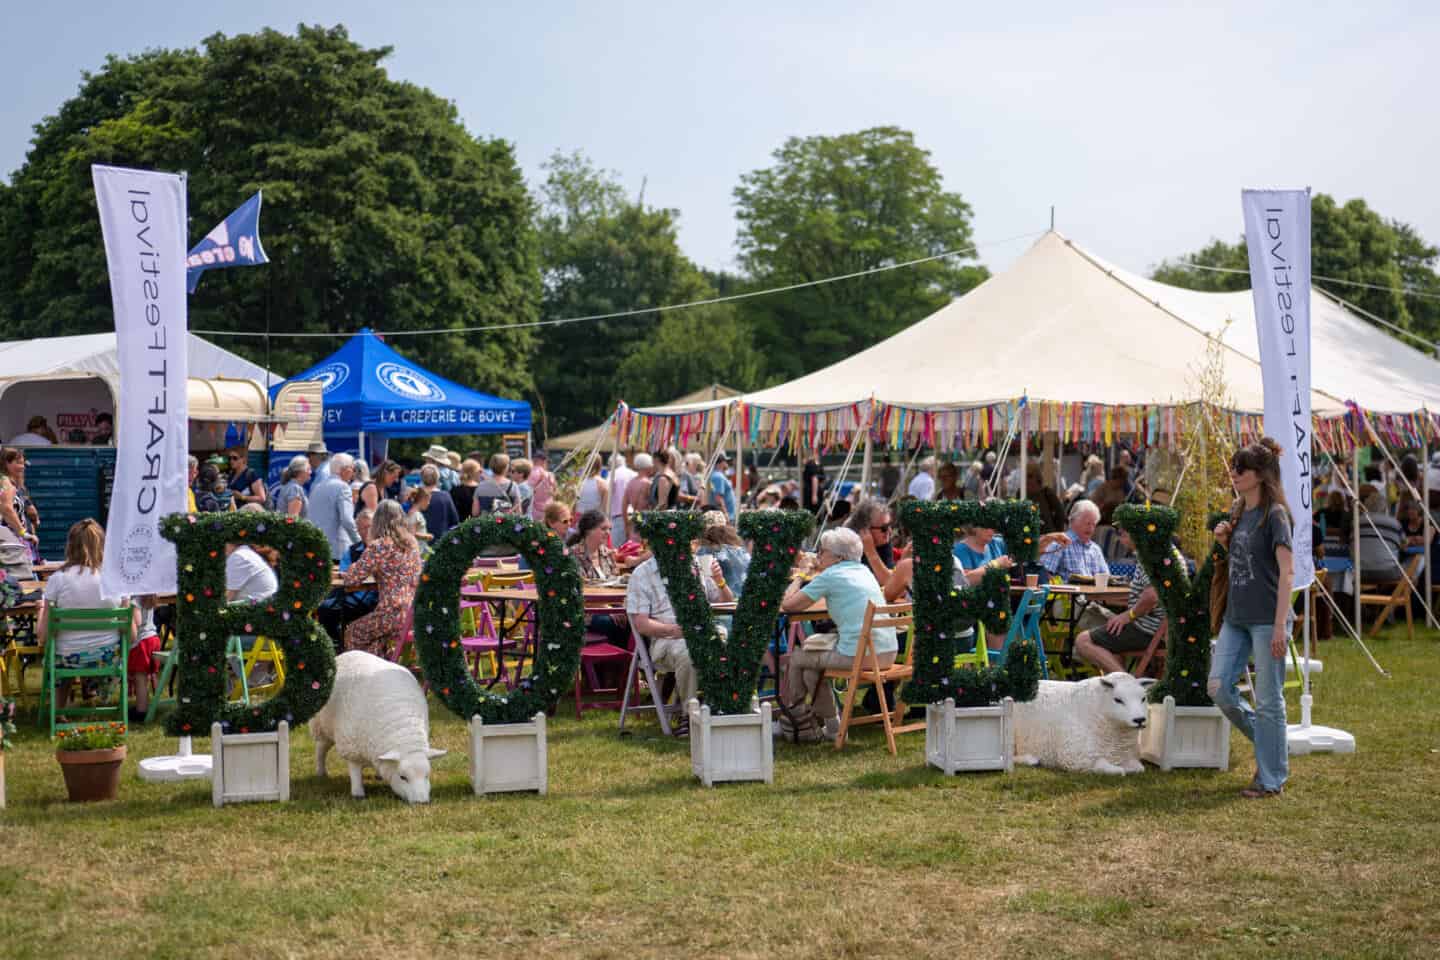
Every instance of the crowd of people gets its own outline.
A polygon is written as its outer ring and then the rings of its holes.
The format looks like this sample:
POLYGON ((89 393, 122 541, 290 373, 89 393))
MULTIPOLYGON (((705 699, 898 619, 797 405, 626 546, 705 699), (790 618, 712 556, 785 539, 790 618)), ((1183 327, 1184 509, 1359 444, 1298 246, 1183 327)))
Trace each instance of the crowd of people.
MULTIPOLYGON (((697 683, 685 635, 636 521, 652 508, 701 510, 704 526, 693 545, 696 576, 712 602, 734 601, 743 592, 753 549, 735 527, 740 505, 814 510, 824 521, 816 555, 802 554, 781 610, 795 613, 823 600, 828 610, 817 642, 791 652, 783 691, 786 732, 806 741, 834 737, 838 710, 823 673, 853 664, 866 606, 908 598, 915 567, 891 505, 905 501, 982 499, 997 486, 995 455, 965 464, 925 457, 901 493, 903 474, 886 456, 879 471, 879 496, 836 498, 818 457, 805 462, 800 479, 765 485, 753 471, 732 481, 724 454, 707 461, 672 448, 591 462, 573 489, 563 492, 543 453, 531 459, 463 457, 438 445, 425 450, 415 483, 402 465, 388 459, 375 468, 318 444, 289 463, 278 483, 268 487, 240 447, 189 466, 191 508, 196 512, 269 509, 310 520, 323 530, 345 583, 328 597, 317 616, 338 646, 387 654, 408 624, 426 542, 470 517, 496 513, 532 517, 563 538, 587 583, 626 584, 625 608, 594 616, 590 630, 620 645, 632 631, 648 639, 657 668, 674 675, 680 697, 693 696, 697 683)), ((1228 599, 1209 682, 1210 696, 1256 744, 1257 773, 1248 795, 1272 796, 1285 786, 1282 636, 1289 637, 1288 585, 1292 516, 1279 488, 1277 452, 1269 441, 1240 449, 1230 463, 1237 505, 1215 536, 1229 546, 1228 599), (1258 666, 1255 709, 1234 693, 1239 671, 1250 660, 1258 666)), ((1033 462, 1026 486, 1045 519, 1037 572, 1056 582, 1109 575, 1110 565, 1096 535, 1115 506, 1142 491, 1127 451, 1108 474, 1093 455, 1062 499, 1033 462)), ((1404 548, 1424 545, 1424 511, 1406 486, 1424 484, 1419 462, 1406 457, 1393 477, 1372 466, 1357 494, 1362 518, 1358 546, 1367 583, 1399 580, 1404 548)), ((1124 657, 1148 647, 1164 619, 1156 591, 1137 565, 1118 610, 1090 603, 1077 624, 1075 654, 1104 673, 1124 669, 1124 657)), ((64 566, 44 587, 47 604, 92 606, 122 603, 98 592, 104 532, 95 520, 84 520, 70 529, 64 566)), ((39 511, 27 493, 23 450, 0 448, 0 546, 37 558, 39 511)), ((958 585, 975 584, 992 568, 1020 577, 995 529, 964 526, 953 543, 953 581, 958 585)), ((275 557, 251 545, 233 544, 226 549, 226 590, 231 600, 261 601, 276 592, 275 557)), ((1317 555, 1350 553, 1350 501, 1336 474, 1318 492, 1312 522, 1317 555)), ((153 598, 137 598, 135 640, 127 660, 141 712, 149 695, 157 625, 165 621, 153 598)), ((64 662, 91 664, 120 654, 97 637, 62 636, 64 662)), ((882 666, 895 658, 904 640, 883 632, 873 639, 882 666)), ((1440 501, 1439 454, 1429 481, 1440 501)), ((1122 532, 1121 549, 1134 549, 1122 532)))

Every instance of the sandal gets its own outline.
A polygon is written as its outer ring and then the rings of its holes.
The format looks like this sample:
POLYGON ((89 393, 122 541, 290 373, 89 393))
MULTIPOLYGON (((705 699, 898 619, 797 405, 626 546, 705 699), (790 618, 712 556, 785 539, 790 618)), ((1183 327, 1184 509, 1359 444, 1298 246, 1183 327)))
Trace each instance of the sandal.
POLYGON ((1271 790, 1264 788, 1257 783, 1253 783, 1240 791, 1240 797, 1248 799, 1264 799, 1281 796, 1284 787, 1271 790))

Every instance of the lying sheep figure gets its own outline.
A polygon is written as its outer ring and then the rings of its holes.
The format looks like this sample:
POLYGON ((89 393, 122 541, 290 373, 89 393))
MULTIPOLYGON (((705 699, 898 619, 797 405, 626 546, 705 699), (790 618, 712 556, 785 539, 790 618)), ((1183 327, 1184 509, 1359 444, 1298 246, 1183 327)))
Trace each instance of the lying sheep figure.
POLYGON ((428 707, 421 688, 409 669, 363 651, 350 651, 336 657, 337 668, 333 691, 327 703, 308 725, 316 746, 317 776, 326 776, 326 755, 333 744, 348 763, 352 797, 365 797, 361 769, 369 764, 399 797, 411 803, 428 803, 430 798, 430 759, 446 753, 428 746, 428 707))
POLYGON ((1154 679, 1136 679, 1127 673, 1115 672, 1103 677, 1096 677, 1077 682, 1041 681, 1035 700, 1014 705, 1015 751, 1018 762, 1073 771, 1112 774, 1139 773, 1144 769, 1139 757, 1139 732, 1147 723, 1146 694, 1154 679))

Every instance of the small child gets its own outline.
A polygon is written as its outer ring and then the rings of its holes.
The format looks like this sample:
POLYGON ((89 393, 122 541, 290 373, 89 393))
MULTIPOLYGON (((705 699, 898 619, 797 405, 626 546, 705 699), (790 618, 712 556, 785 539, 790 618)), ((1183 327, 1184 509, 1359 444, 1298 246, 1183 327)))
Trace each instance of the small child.
POLYGON ((410 497, 409 508, 406 518, 412 532, 417 535, 428 533, 428 527, 424 511, 428 508, 431 501, 431 493, 422 486, 410 488, 410 497))
POLYGON ((154 656, 161 649, 161 643, 154 619, 156 600, 155 595, 144 595, 137 598, 140 612, 140 622, 128 654, 127 665, 128 685, 135 697, 135 706, 129 710, 130 722, 142 722, 148 712, 149 700, 156 677, 157 667, 154 656))

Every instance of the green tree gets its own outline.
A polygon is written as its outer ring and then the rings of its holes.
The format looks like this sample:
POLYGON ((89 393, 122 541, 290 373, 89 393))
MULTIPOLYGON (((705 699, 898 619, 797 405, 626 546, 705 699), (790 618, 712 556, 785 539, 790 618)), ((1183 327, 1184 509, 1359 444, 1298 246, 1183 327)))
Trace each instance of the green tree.
MULTIPOLYGON (((970 207, 959 194, 945 191, 940 173, 909 132, 893 127, 879 127, 851 134, 788 139, 773 155, 774 165, 744 175, 734 193, 738 205, 740 262, 756 287, 800 283, 862 271, 968 248, 972 242, 970 207)), ((753 328, 756 344, 774 377, 791 377, 836 361, 897 332, 933 312, 982 281, 989 273, 968 252, 912 267, 745 301, 740 309, 753 328)))
MULTIPOLYGON (((677 210, 650 208, 628 199, 613 172, 599 170, 581 153, 556 153, 547 163, 537 223, 544 277, 544 313, 549 318, 585 317, 715 297, 715 289, 680 249, 676 236, 677 210)), ((718 377, 752 378, 758 364, 729 307, 719 306, 679 312, 662 320, 659 312, 542 327, 536 377, 548 433, 556 434, 599 421, 610 413, 616 401, 655 402, 701 386, 718 377)))
MULTIPOLYGON (((210 271, 190 300, 190 325, 200 329, 337 333, 336 339, 274 339, 269 363, 279 371, 293 374, 338 347, 343 333, 367 326, 393 331, 445 329, 533 320, 539 315, 540 283, 531 201, 509 144, 468 134, 453 105, 425 89, 390 79, 381 65, 390 49, 365 49, 350 40, 344 28, 299 27, 294 37, 274 31, 205 40, 203 50, 155 51, 131 58, 110 57, 99 72, 86 75, 78 94, 37 125, 31 151, 0 198, 0 298, 8 336, 21 337, 113 330, 106 268, 89 169, 92 162, 188 171, 190 233, 196 239, 258 188, 265 192, 261 234, 272 263, 256 269, 210 271)), ((515 394, 528 388, 532 334, 513 329, 484 335, 438 332, 392 340, 399 350, 448 377, 494 392, 515 394)), ((264 342, 253 338, 216 338, 226 347, 264 364, 264 342)))
MULTIPOLYGON (((1312 199, 1312 271, 1315 285, 1397 326, 1434 341, 1440 333, 1440 277, 1435 270, 1440 251, 1426 243, 1410 225, 1385 219, 1359 198, 1340 204, 1327 194, 1317 193, 1312 199)), ((1249 289, 1248 254, 1243 236, 1234 244, 1216 240, 1190 256, 1162 262, 1151 275, 1158 281, 1195 290, 1228 291, 1249 289), (1247 272, 1220 272, 1187 266, 1186 262, 1247 272)))

